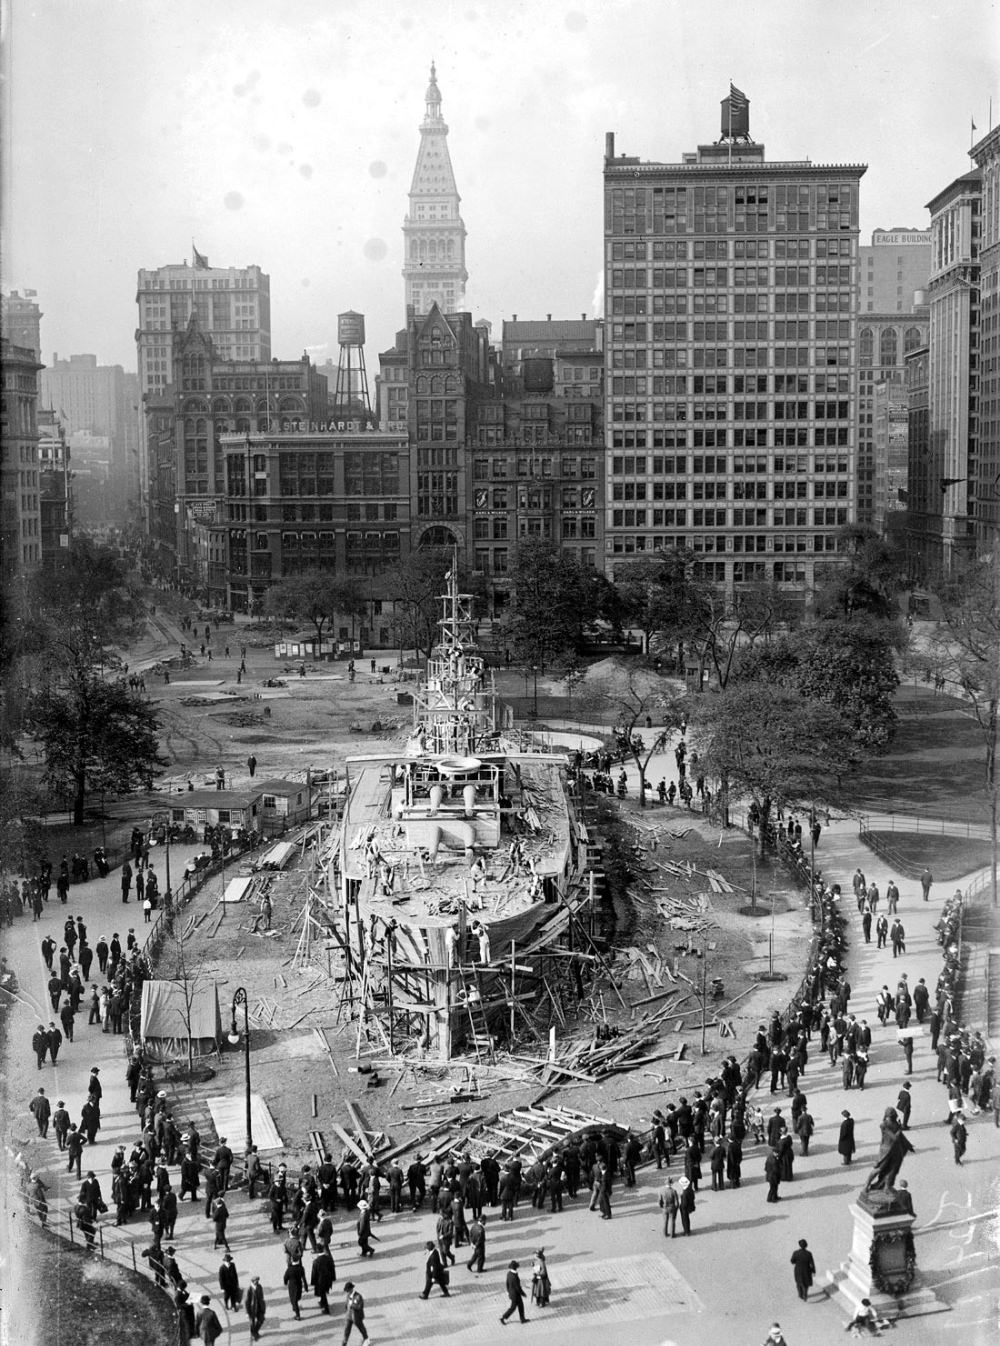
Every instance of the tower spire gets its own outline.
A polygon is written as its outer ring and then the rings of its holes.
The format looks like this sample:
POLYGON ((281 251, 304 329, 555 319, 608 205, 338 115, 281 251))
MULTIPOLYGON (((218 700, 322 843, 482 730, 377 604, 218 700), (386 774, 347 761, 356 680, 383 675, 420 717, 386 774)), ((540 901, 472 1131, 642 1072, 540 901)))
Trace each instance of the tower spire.
POLYGON ((429 82, 425 95, 425 114, 420 127, 420 143, 409 194, 409 210, 403 223, 405 303, 413 306, 416 314, 425 314, 436 302, 445 312, 458 310, 462 305, 467 277, 465 266, 465 227, 460 215, 460 198, 455 181, 447 143, 448 127, 443 118, 441 93, 437 81, 436 65, 432 59, 429 82))

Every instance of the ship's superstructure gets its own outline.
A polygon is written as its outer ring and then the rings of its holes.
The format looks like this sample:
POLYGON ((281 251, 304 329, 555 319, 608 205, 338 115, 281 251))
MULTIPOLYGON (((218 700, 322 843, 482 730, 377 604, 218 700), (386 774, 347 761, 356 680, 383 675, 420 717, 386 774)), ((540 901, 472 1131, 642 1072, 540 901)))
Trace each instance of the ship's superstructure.
POLYGON ((588 934, 574 909, 590 900, 594 884, 585 882, 586 838, 573 810, 563 755, 523 750, 515 741, 489 669, 475 647, 471 596, 458 592, 457 566, 452 566, 442 604, 439 639, 414 697, 412 733, 404 749, 394 754, 352 757, 346 761, 347 795, 340 836, 339 883, 343 927, 348 931, 347 972, 363 1022, 379 1022, 392 1050, 400 1029, 444 1060, 463 1042, 491 1054, 499 1020, 513 1029, 524 1004, 541 992, 544 978, 532 960, 563 941, 587 944, 588 934))

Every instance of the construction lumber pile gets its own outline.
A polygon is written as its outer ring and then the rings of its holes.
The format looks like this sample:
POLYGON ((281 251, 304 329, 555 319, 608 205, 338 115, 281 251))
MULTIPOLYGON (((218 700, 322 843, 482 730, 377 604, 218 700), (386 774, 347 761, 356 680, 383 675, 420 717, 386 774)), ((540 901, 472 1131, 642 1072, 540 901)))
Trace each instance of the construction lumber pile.
POLYGON ((557 1060, 539 1062, 539 1078, 545 1085, 565 1079, 596 1083, 614 1074, 648 1064, 666 1054, 657 1048, 665 1019, 673 1015, 678 1004, 690 994, 678 989, 668 994, 668 1002, 653 1012, 647 1012, 636 1022, 609 1039, 602 1041, 592 1038, 578 1040, 563 1047, 557 1060))
POLYGON ((549 1107, 536 1104, 493 1116, 482 1122, 464 1137, 450 1144, 448 1148, 460 1153, 468 1153, 475 1161, 491 1155, 500 1162, 517 1157, 527 1165, 546 1159, 556 1149, 593 1131, 609 1131, 618 1137, 625 1135, 624 1129, 612 1120, 559 1107, 549 1107))

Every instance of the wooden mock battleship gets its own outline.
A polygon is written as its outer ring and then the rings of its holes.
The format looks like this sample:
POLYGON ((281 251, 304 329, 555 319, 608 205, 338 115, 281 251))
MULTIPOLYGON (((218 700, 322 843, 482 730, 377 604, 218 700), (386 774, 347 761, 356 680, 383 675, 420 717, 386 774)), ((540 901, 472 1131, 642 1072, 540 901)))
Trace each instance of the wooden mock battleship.
POLYGON ((595 886, 587 877, 587 831, 577 819, 567 781, 565 754, 526 750, 517 740, 508 710, 499 700, 493 675, 476 649, 471 595, 460 594, 454 565, 443 598, 438 640, 413 698, 413 729, 404 749, 387 754, 350 757, 345 763, 347 786, 339 847, 339 885, 348 979, 356 990, 360 1019, 383 1050, 413 1039, 441 1061, 463 1047, 491 1058, 497 1034, 537 1033, 528 1010, 543 995, 557 1002, 558 960, 588 946, 587 917, 595 886))

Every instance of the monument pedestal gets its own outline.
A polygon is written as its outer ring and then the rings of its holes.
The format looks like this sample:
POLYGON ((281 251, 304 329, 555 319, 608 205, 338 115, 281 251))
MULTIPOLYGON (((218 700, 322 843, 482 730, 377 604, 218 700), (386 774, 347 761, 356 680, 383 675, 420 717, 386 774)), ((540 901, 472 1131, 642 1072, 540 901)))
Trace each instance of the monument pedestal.
POLYGON ((849 1206, 854 1222, 852 1245, 847 1259, 837 1271, 827 1273, 828 1294, 853 1316, 860 1310, 862 1299, 868 1298, 878 1315, 890 1318, 919 1316, 948 1310, 948 1306, 936 1297, 932 1290, 918 1285, 912 1230, 915 1216, 896 1208, 890 1193, 861 1194, 858 1204, 849 1206))

